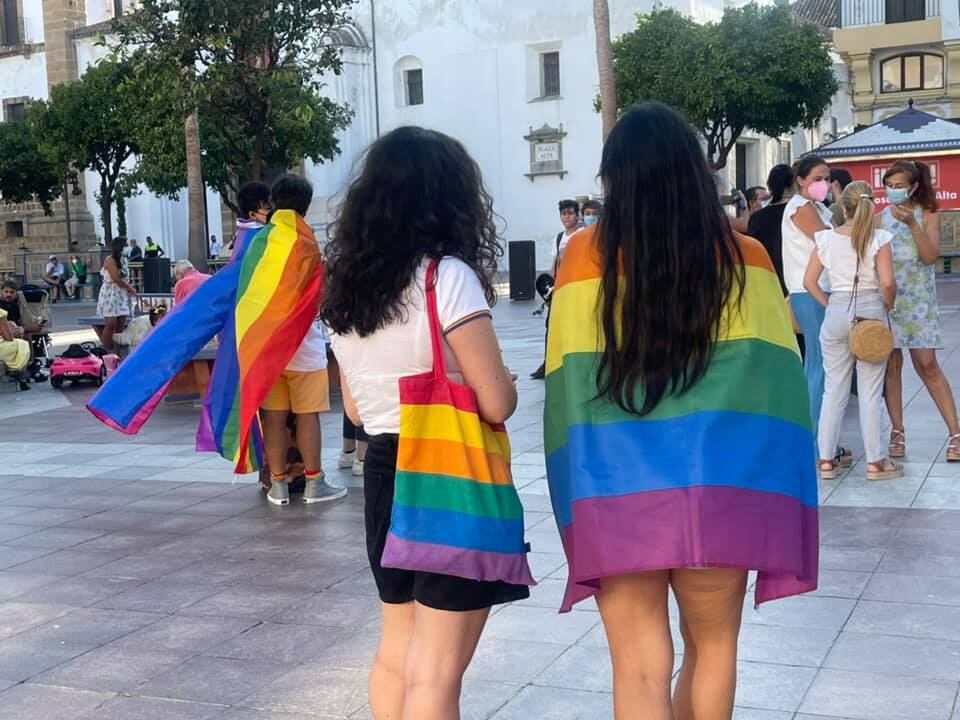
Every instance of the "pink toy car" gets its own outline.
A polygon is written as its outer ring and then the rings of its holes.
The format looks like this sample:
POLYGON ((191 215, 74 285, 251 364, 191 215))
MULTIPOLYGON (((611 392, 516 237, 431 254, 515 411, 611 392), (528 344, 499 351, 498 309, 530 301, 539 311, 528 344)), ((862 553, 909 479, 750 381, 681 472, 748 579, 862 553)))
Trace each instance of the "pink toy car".
POLYGON ((119 357, 115 354, 106 352, 101 348, 92 343, 85 343, 81 345, 70 345, 64 353, 53 360, 50 370, 50 383, 55 388, 60 388, 67 379, 74 383, 85 381, 93 382, 98 387, 103 385, 109 375, 115 370, 119 363, 119 357))

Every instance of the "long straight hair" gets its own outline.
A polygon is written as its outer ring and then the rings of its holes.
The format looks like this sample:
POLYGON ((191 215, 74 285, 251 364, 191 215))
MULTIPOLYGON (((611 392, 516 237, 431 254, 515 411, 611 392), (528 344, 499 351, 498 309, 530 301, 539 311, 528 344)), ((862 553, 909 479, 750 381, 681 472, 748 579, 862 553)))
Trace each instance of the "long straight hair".
POLYGON ((656 103, 644 103, 624 114, 611 133, 603 150, 600 172, 605 198, 605 213, 597 231, 603 273, 599 303, 604 344, 597 373, 598 393, 628 413, 645 416, 654 411, 667 393, 686 393, 704 376, 711 362, 725 307, 732 294, 740 301, 745 276, 741 255, 698 140, 687 120, 670 108, 656 103))
POLYGON ((875 223, 874 212, 874 197, 872 189, 868 182, 856 181, 846 185, 841 198, 845 216, 853 221, 851 236, 851 243, 858 257, 862 259, 866 257, 867 249, 873 240, 875 223))

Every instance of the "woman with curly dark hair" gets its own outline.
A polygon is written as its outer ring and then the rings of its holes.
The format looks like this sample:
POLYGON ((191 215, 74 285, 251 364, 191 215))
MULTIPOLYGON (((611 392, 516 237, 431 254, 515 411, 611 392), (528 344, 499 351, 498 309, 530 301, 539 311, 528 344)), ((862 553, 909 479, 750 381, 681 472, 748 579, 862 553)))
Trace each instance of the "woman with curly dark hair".
POLYGON ((380 139, 369 150, 361 176, 351 185, 327 246, 327 275, 322 317, 334 333, 333 348, 341 367, 345 410, 354 424, 363 426, 370 439, 364 467, 365 518, 368 555, 382 603, 383 628, 370 679, 370 704, 375 718, 449 719, 458 717, 461 682, 492 606, 529 596, 527 586, 382 567, 381 560, 391 520, 400 426, 399 379, 430 372, 433 359, 425 289, 428 265, 439 260, 434 283, 447 372, 475 392, 480 416, 490 423, 504 423, 516 409, 516 389, 503 362, 489 309, 496 297, 491 279, 502 251, 497 237, 491 199, 483 187, 480 169, 459 142, 438 132, 403 126, 380 139))

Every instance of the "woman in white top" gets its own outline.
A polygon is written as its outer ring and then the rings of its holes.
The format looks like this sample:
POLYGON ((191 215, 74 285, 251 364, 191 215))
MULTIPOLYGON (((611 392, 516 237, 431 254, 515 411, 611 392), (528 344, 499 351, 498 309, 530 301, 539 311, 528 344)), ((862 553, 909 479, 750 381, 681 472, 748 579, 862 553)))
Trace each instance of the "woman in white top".
MULTIPOLYGON (((849 344, 849 335, 856 318, 885 320, 894 303, 896 293, 890 232, 874 228, 874 199, 870 184, 857 180, 846 187, 841 198, 846 220, 845 224, 836 230, 824 230, 816 233, 816 251, 811 257, 805 275, 804 286, 817 303, 827 309, 820 336, 825 372, 825 389, 819 425, 819 448, 829 448, 837 445, 849 396, 854 364, 857 369, 860 421, 867 461, 867 480, 895 479, 903 475, 903 467, 888 459, 883 438, 883 392, 886 363, 869 363, 855 358, 849 344), (820 285, 821 276, 826 276, 832 290, 829 298, 820 285)), ((819 464, 821 477, 832 480, 839 473, 839 461, 821 456, 819 464)))
MULTIPOLYGON (((805 341, 804 366, 810 400, 811 416, 814 428, 818 427, 824 390, 824 373, 822 353, 818 340, 824 317, 824 309, 804 287, 804 275, 811 257, 815 251, 815 233, 831 228, 831 213, 823 203, 829 191, 830 169, 824 160, 815 155, 807 155, 798 163, 795 174, 796 192, 786 205, 782 222, 782 245, 784 280, 790 299, 791 307, 805 341)), ((835 456, 841 467, 849 467, 852 463, 852 454, 843 448, 830 447, 818 449, 819 456, 835 456)), ((829 285, 824 278, 819 287, 829 293, 829 285)))
POLYGON ((460 143, 440 133, 404 126, 379 139, 369 150, 361 176, 351 185, 327 246, 327 281, 322 315, 333 333, 332 344, 342 372, 345 411, 355 425, 363 425, 369 437, 364 467, 365 520, 368 557, 382 603, 382 634, 370 677, 370 703, 374 719, 444 720, 458 719, 461 678, 472 656, 492 605, 529 597, 528 587, 382 567, 381 560, 391 519, 400 424, 399 378, 427 373, 432 367, 431 336, 425 301, 425 278, 430 259, 440 259, 435 287, 447 369, 476 393, 480 413, 488 422, 504 423, 516 409, 517 395, 510 373, 505 369, 489 309, 496 296, 491 279, 502 251, 495 230, 491 198, 484 189, 479 168, 460 143))

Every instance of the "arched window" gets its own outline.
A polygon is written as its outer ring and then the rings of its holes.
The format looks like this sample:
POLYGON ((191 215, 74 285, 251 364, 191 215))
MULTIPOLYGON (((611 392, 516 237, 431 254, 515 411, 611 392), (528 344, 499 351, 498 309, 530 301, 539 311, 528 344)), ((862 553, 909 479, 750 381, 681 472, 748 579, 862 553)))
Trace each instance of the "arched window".
POLYGON ((397 61, 395 68, 395 78, 396 98, 398 106, 416 106, 424 104, 424 81, 422 64, 416 57, 406 56, 397 61))
POLYGON ((880 64, 881 86, 881 92, 887 93, 944 88, 944 62, 942 57, 938 55, 921 53, 899 55, 885 60, 880 64))

